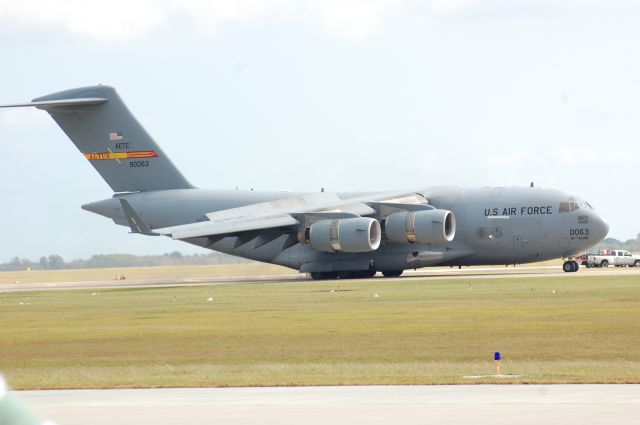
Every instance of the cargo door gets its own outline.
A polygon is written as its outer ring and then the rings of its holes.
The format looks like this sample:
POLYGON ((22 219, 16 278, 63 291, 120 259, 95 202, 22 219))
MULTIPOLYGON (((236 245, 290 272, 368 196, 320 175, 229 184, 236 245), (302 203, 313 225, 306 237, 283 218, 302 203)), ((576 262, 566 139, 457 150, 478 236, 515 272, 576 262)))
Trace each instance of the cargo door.
POLYGON ((514 235, 513 239, 514 243, 514 251, 517 252, 522 252, 523 250, 523 239, 521 235, 514 235))

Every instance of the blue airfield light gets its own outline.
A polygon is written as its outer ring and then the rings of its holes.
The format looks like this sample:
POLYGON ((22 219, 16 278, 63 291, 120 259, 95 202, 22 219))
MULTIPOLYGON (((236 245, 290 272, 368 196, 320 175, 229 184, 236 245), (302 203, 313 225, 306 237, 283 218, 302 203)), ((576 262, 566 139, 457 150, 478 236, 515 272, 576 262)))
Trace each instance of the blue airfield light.
POLYGON ((497 351, 494 354, 494 361, 496 369, 496 375, 500 376, 501 374, 500 368, 501 360, 501 353, 497 351))

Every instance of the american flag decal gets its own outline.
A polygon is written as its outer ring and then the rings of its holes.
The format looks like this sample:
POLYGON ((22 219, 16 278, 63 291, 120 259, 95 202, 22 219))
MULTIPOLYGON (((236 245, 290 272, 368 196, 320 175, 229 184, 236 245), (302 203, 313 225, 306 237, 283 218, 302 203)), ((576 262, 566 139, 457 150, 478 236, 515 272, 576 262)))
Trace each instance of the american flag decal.
POLYGON ((123 139, 122 132, 110 132, 109 135, 109 140, 112 141, 122 140, 123 139))

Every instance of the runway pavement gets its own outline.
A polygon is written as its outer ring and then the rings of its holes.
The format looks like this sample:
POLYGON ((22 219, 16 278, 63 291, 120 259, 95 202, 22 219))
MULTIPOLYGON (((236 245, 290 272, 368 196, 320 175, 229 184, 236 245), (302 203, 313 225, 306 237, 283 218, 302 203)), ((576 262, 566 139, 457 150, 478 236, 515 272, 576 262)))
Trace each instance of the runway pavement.
MULTIPOLYGON (((152 287, 220 285, 229 284, 264 284, 278 282, 303 282, 311 279, 305 274, 284 274, 280 275, 221 277, 190 279, 151 279, 129 280, 82 281, 68 282, 18 283, 6 283, 0 284, 0 292, 12 292, 42 290, 80 289, 113 288, 129 288, 152 287)), ((557 277, 562 276, 571 278, 589 276, 640 275, 640 268, 626 268, 590 269, 582 268, 576 273, 565 273, 560 266, 526 266, 510 267, 465 267, 460 269, 456 268, 428 268, 416 270, 408 270, 399 278, 393 278, 408 281, 420 279, 455 279, 508 278, 557 277)), ((378 273, 376 279, 385 279, 378 273)))
POLYGON ((307 424, 458 424, 491 425, 512 424, 535 425, 544 424, 582 425, 603 424, 637 424, 640 417, 640 385, 460 385, 456 386, 418 386, 231 388, 177 389, 26 391, 14 393, 43 418, 55 421, 58 425, 115 424, 151 424, 155 425, 184 424, 196 425, 203 424, 307 424))

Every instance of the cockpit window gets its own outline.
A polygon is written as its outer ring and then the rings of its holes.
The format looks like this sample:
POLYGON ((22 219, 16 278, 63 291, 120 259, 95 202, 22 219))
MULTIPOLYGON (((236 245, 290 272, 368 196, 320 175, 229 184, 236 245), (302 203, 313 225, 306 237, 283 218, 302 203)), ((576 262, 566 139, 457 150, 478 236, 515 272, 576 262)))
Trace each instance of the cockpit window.
POLYGON ((559 212, 562 213, 572 212, 579 209, 593 209, 590 204, 584 201, 577 202, 573 201, 571 202, 561 202, 559 206, 559 212))
POLYGON ((562 202, 560 203, 559 212, 561 213, 565 213, 574 211, 578 209, 580 205, 576 202, 562 202))

